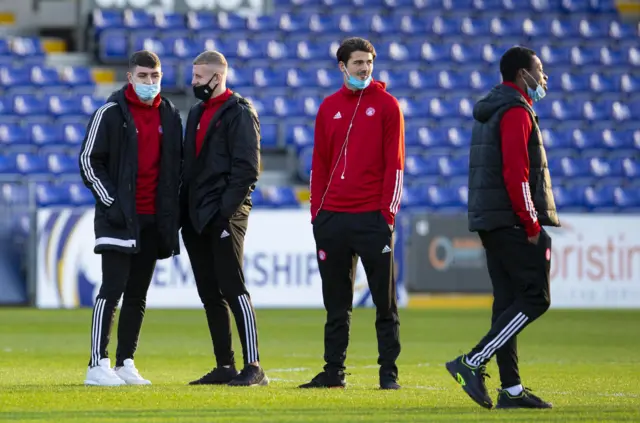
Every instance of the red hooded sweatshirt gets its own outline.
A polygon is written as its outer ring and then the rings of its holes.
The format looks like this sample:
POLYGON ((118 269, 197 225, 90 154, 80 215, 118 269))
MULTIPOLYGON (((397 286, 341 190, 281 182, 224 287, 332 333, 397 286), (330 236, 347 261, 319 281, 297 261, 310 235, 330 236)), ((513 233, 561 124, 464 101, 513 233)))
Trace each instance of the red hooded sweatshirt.
MULTIPOLYGON (((537 214, 532 201, 529 185, 529 177, 530 165, 528 153, 528 143, 533 127, 529 114, 524 107, 513 107, 504 114, 500 123, 500 129, 503 163, 503 177, 514 211, 519 217, 524 226, 528 236, 534 236, 541 231, 537 218, 537 214)), ((516 85, 512 83, 505 82, 504 84, 518 90, 530 105, 534 104, 530 97, 516 85)))
POLYGON ((402 192, 405 151, 404 138, 404 118, 398 101, 386 91, 386 83, 373 80, 368 87, 361 91, 354 91, 344 86, 337 92, 324 99, 319 108, 316 120, 310 185, 312 222, 321 209, 339 212, 359 213, 380 210, 388 224, 394 224, 395 216, 399 209, 402 192))
POLYGON ((131 84, 130 83, 125 92, 125 97, 136 127, 138 142, 138 171, 136 181, 136 210, 138 214, 156 214, 156 197, 159 173, 162 131, 161 120, 159 110, 159 106, 162 100, 160 95, 156 96, 151 106, 140 101, 131 84))
POLYGON ((222 105, 225 102, 230 98, 233 93, 229 88, 223 93, 210 99, 203 103, 204 109, 197 127, 196 136, 196 156, 199 155, 205 140, 205 136, 208 130, 212 118, 222 105))

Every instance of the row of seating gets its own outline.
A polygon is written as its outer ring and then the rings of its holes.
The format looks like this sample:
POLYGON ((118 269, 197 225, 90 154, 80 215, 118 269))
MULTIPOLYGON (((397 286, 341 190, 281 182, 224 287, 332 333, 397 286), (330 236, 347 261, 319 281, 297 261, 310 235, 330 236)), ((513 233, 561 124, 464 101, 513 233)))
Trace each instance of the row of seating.
MULTIPOLYGON (((92 194, 81 181, 58 181, 54 182, 43 181, 34 183, 31 187, 27 184, 16 182, 0 182, 0 206, 7 205, 17 205, 28 204, 32 196, 38 206, 86 206, 95 204, 95 200, 92 194)), ((291 207, 300 207, 295 190, 292 186, 267 186, 258 188, 252 195, 253 206, 260 207, 284 208, 291 207)))
POLYGON ((12 97, 6 95, 0 97, 0 115, 32 116, 39 115, 47 116, 82 115, 89 116, 96 110, 105 103, 105 99, 100 97, 95 97, 90 95, 74 96, 58 95, 42 96, 34 94, 19 94, 12 97))
MULTIPOLYGON (((640 194, 637 188, 630 188, 607 186, 596 187, 579 185, 567 186, 555 185, 553 189, 557 207, 561 210, 566 209, 601 210, 606 209, 622 212, 637 212, 640 208, 640 194)), ((33 192, 26 184, 12 183, 0 183, 0 205, 17 205, 29 203, 32 194, 37 206, 87 206, 95 204, 94 197, 82 182, 38 182, 33 185, 33 192)), ((428 184, 407 185, 403 189, 402 207, 410 209, 427 207, 442 210, 461 211, 466 208, 468 197, 468 190, 466 185, 452 186, 444 186, 428 184)), ((287 208, 300 207, 294 188, 288 186, 270 186, 266 187, 258 187, 251 197, 255 207, 287 208)))
POLYGON ((0 58, 13 58, 21 60, 31 60, 40 61, 44 58, 45 54, 41 39, 38 37, 0 37, 0 58))
MULTIPOLYGON (((313 42, 307 34, 302 39, 274 34, 256 34, 250 33, 222 34, 214 32, 205 32, 193 35, 185 32, 171 32, 108 30, 101 33, 98 44, 100 60, 113 62, 123 61, 133 52, 144 49, 153 51, 163 58, 174 58, 191 60, 204 50, 217 50, 223 52, 229 59, 266 60, 274 61, 287 60, 334 60, 341 37, 331 32, 325 37, 313 35, 313 42)), ((472 61, 489 64, 496 64, 505 50, 518 43, 517 38, 505 43, 503 36, 493 42, 474 35, 474 40, 458 39, 443 42, 427 40, 418 35, 403 42, 395 35, 375 43, 379 61, 439 63, 468 63, 472 61)), ((548 66, 554 65, 607 66, 622 64, 640 66, 640 49, 638 45, 640 38, 629 38, 620 46, 596 44, 582 47, 574 41, 564 39, 567 44, 548 43, 540 39, 524 43, 538 51, 543 62, 548 66)))
POLYGON ((90 68, 83 66, 67 66, 59 68, 47 66, 0 66, 0 85, 9 88, 24 86, 42 87, 63 86, 73 88, 87 86, 95 86, 96 83, 90 68))
MULTIPOLYGON (((556 184, 553 189, 556 206, 559 210, 583 211, 605 211, 638 213, 640 209, 640 192, 637 187, 624 188, 607 185, 597 187, 577 185, 570 187, 564 187, 556 184)), ((452 187, 444 187, 437 185, 419 185, 415 186, 405 186, 403 190, 402 208, 431 208, 441 211, 454 211, 458 212, 466 210, 468 197, 468 191, 466 186, 452 187)))
POLYGON ((511 36, 598 39, 621 39, 640 36, 640 26, 617 19, 594 20, 581 16, 577 18, 551 14, 536 16, 534 20, 521 15, 499 16, 491 14, 475 17, 468 13, 463 16, 439 14, 432 10, 424 13, 403 10, 391 15, 374 10, 340 13, 340 11, 329 13, 302 9, 296 13, 283 12, 259 16, 251 15, 247 17, 227 12, 214 13, 190 12, 185 15, 177 13, 149 13, 144 10, 126 10, 122 13, 112 10, 96 10, 93 15, 94 30, 98 33, 108 29, 144 30, 151 29, 162 31, 182 30, 201 31, 247 31, 267 33, 279 32, 290 33, 339 33, 346 34, 361 33, 386 34, 393 32, 416 35, 432 34, 438 36, 455 35, 497 37, 511 36))
POLYGON ((369 8, 405 9, 417 11, 426 10, 469 10, 498 12, 502 10, 510 12, 552 12, 575 13, 585 12, 592 13, 611 13, 616 11, 615 0, 318 0, 274 0, 274 5, 276 9, 288 10, 292 8, 308 9, 317 7, 338 8, 359 8, 365 5, 369 8))

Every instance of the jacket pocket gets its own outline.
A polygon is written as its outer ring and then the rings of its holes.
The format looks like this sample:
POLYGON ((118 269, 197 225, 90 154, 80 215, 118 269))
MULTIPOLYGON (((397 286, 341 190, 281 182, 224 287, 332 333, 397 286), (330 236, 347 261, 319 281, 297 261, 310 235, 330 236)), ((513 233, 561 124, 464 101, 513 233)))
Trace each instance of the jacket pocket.
POLYGON ((105 210, 105 218, 108 224, 116 228, 127 228, 126 222, 126 218, 123 211, 120 206, 118 199, 112 203, 112 205, 105 210))

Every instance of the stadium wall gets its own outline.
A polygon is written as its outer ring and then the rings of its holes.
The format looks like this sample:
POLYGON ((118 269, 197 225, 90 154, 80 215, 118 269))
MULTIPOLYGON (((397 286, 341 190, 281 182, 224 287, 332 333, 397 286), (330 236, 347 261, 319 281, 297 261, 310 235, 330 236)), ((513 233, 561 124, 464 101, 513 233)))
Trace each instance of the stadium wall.
MULTIPOLYGON (((552 308, 640 308, 640 215, 563 214, 563 228, 548 229, 553 239, 553 247, 549 254, 551 261, 551 286, 552 308)), ((246 281, 257 307, 275 308, 285 307, 322 308, 321 283, 317 268, 314 243, 307 209, 256 209, 251 215, 245 250, 246 281)), ((490 293, 490 286, 484 261, 484 254, 477 237, 467 231, 465 215, 430 215, 423 212, 404 212, 401 218, 395 241, 399 288, 399 299, 402 306, 409 304, 408 293, 490 293)), ((93 210, 84 208, 45 208, 37 211, 36 278, 36 306, 43 308, 70 308, 92 306, 100 282, 101 272, 99 256, 93 254, 93 210)), ((187 253, 158 262, 149 293, 148 306, 160 308, 191 308, 200 306, 187 253)), ((373 306, 363 269, 359 262, 356 280, 354 306, 373 306)))

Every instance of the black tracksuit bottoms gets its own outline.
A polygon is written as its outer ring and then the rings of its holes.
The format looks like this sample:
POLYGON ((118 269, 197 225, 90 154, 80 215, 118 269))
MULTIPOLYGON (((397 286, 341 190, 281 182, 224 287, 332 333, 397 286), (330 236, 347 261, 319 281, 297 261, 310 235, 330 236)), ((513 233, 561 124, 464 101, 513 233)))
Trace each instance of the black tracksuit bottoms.
POLYGON ((376 318, 375 325, 377 333, 380 373, 397 377, 396 361, 400 353, 399 326, 394 269, 393 235, 381 212, 346 213, 321 210, 313 222, 313 231, 316 244, 317 257, 322 283, 324 305, 327 312, 325 328, 325 371, 344 370, 347 351, 354 290, 355 274, 358 256, 361 258, 373 300, 376 307, 376 318))
POLYGON ((155 215, 138 215, 140 235, 140 251, 136 254, 129 254, 112 251, 102 253, 102 283, 93 310, 91 334, 91 354, 89 366, 96 366, 101 358, 108 358, 108 346, 116 309, 121 298, 124 294, 118 325, 118 342, 116 354, 116 366, 122 366, 125 359, 133 359, 137 346, 142 323, 145 313, 147 292, 151 282, 157 259, 157 248, 159 236, 156 223, 155 215))
POLYGON ((541 231, 537 246, 530 243, 523 228, 511 227, 488 232, 479 232, 485 250, 488 268, 492 282, 494 299, 492 311, 492 326, 489 332, 467 356, 468 362, 473 365, 485 365, 495 354, 499 369, 502 387, 506 388, 521 384, 518 368, 517 343, 516 336, 525 327, 546 312, 550 305, 550 285, 551 239, 545 230, 541 231))
POLYGON ((257 328, 254 309, 248 292, 246 288, 243 269, 243 256, 244 240, 248 224, 248 217, 233 217, 227 228, 215 228, 209 225, 199 235, 189 222, 183 226, 182 233, 184 243, 190 258, 199 296, 204 307, 218 367, 235 364, 234 353, 232 347, 232 335, 229 308, 231 308, 242 345, 244 365, 259 361, 257 328))

